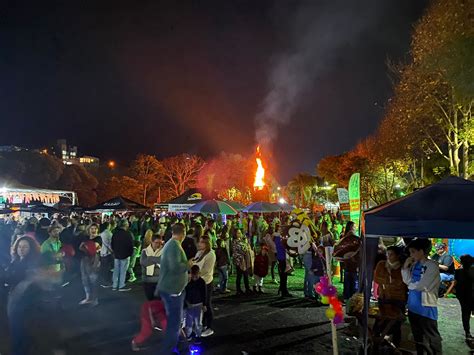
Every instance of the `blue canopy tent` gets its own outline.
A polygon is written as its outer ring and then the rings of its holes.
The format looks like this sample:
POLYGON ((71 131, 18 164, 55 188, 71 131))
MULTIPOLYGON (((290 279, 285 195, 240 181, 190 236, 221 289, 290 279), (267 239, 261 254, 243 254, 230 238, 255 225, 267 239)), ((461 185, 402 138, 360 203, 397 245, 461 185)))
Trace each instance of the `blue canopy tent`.
POLYGON ((474 203, 474 182, 460 178, 452 176, 410 194, 404 197, 373 208, 364 212, 362 220, 362 229, 364 237, 360 270, 361 278, 360 290, 364 292, 364 351, 367 355, 368 328, 368 312, 374 266, 379 237, 390 236, 428 238, 474 239, 474 214, 472 210, 474 203))

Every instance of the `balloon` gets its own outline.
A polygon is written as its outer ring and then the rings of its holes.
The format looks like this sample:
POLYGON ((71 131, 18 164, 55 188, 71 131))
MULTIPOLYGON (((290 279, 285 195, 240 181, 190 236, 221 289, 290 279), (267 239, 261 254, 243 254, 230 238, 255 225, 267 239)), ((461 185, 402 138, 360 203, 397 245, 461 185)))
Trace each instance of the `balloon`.
POLYGON ((329 304, 329 298, 325 296, 324 296, 322 297, 321 298, 321 303, 324 304, 329 304))
POLYGON ((61 250, 67 258, 68 257, 74 257, 75 253, 75 251, 72 245, 68 244, 64 244, 61 248, 61 250))
POLYGON ((338 302, 339 304, 339 301, 337 297, 332 296, 330 297, 329 298, 329 303, 333 306, 337 304, 338 302))
POLYGON ((331 285, 327 287, 327 295, 329 296, 333 296, 337 295, 337 288, 335 286, 331 285))
POLYGON ((321 283, 317 283, 315 286, 315 291, 319 294, 321 294, 323 289, 323 285, 321 283))
POLYGON ((329 280, 327 276, 324 276, 320 278, 320 282, 323 286, 327 286, 329 284, 329 280))
POLYGON ((334 324, 338 324, 343 323, 344 319, 344 317, 342 313, 343 312, 340 312, 336 313, 333 319, 334 324))
POLYGON ((329 319, 333 319, 335 317, 336 313, 334 309, 332 308, 328 308, 325 313, 326 313, 326 315, 329 319))
POLYGON ((328 289, 327 285, 325 286, 323 286, 322 289, 321 293, 323 296, 327 296, 329 298, 330 295, 328 293, 328 289))
POLYGON ((342 313, 342 305, 339 301, 337 304, 332 304, 332 306, 337 313, 342 313))

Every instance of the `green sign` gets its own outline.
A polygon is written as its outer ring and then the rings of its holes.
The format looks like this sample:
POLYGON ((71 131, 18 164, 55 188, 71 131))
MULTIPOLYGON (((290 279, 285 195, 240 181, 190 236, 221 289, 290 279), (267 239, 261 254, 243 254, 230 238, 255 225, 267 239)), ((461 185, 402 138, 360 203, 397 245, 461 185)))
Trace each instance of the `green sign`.
POLYGON ((355 230, 358 231, 359 229, 360 221, 361 207, 360 209, 361 204, 360 199, 360 173, 354 173, 351 177, 349 183, 349 198, 350 216, 350 220, 355 223, 355 230))

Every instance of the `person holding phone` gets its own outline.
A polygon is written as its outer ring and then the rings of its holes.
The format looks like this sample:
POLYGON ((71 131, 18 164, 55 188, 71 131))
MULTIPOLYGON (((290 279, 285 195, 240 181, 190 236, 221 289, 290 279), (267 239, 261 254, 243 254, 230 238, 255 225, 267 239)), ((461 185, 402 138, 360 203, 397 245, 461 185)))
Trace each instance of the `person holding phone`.
POLYGON ((438 315, 437 301, 438 299, 438 290, 440 282, 440 274, 437 262, 428 259, 428 255, 431 248, 431 242, 427 239, 414 239, 407 247, 411 256, 406 260, 402 269, 402 275, 404 283, 408 286, 408 298, 407 302, 408 314, 413 336, 416 343, 417 354, 422 355, 429 349, 429 354, 442 354, 442 345, 437 323, 438 315))

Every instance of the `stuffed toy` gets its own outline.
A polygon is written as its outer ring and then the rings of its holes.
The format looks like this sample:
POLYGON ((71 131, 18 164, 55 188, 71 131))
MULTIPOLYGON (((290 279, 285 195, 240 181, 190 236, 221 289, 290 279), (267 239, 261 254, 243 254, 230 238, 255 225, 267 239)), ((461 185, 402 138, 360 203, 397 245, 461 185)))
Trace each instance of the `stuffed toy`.
POLYGON ((309 229, 306 225, 298 223, 297 221, 293 221, 286 230, 287 241, 286 239, 287 248, 296 253, 302 255, 308 251, 311 245, 311 235, 309 229))
POLYGON ((302 209, 296 208, 291 212, 291 216, 295 219, 293 220, 296 221, 301 225, 302 225, 306 226, 308 231, 311 238, 310 242, 314 242, 318 245, 319 234, 315 225, 313 222, 308 216, 302 209))

